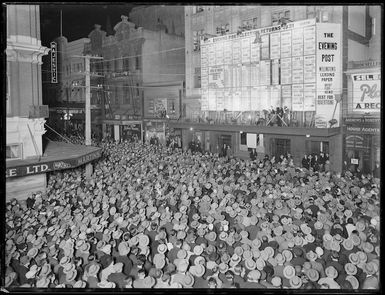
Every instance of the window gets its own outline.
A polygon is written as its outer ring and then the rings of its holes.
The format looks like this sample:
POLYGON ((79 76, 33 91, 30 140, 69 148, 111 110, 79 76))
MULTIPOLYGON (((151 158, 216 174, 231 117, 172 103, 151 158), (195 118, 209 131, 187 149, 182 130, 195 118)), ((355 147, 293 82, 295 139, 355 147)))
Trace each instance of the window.
POLYGON ((242 21, 242 28, 245 30, 249 30, 257 28, 258 26, 257 21, 258 23, 258 18, 256 17, 254 18, 252 18, 245 20, 242 21))
POLYGON ((204 11, 204 7, 202 6, 194 6, 193 9, 193 14, 194 14, 204 11))
POLYGON ((124 58, 123 56, 123 71, 128 71, 130 70, 129 65, 129 59, 126 55, 124 58))
POLYGON ((281 24, 284 20, 290 20, 290 10, 285 10, 281 11, 278 11, 273 13, 272 16, 272 25, 277 25, 281 24))
POLYGON ((228 33, 229 33, 230 29, 229 29, 230 27, 228 23, 227 24, 218 26, 216 29, 217 36, 218 35, 224 35, 228 33))
POLYGON ((6 146, 6 159, 18 159, 22 158, 22 145, 20 144, 11 144, 6 146))
POLYGON ((308 19, 313 18, 317 17, 316 16, 316 10, 315 6, 308 6, 306 7, 307 17, 308 19))
POLYGON ((131 104, 131 101, 130 88, 129 84, 124 84, 123 87, 123 94, 124 92, 123 103, 126 104, 131 104))
POLYGON ((138 54, 137 55, 135 58, 135 68, 136 70, 140 70, 140 58, 138 54))
POLYGON ((201 69, 202 68, 198 67, 196 69, 195 67, 194 78, 194 88, 201 88, 201 69))
POLYGON ((201 36, 205 35, 204 34, 204 30, 202 29, 203 30, 193 31, 193 51, 200 51, 200 40, 201 36))

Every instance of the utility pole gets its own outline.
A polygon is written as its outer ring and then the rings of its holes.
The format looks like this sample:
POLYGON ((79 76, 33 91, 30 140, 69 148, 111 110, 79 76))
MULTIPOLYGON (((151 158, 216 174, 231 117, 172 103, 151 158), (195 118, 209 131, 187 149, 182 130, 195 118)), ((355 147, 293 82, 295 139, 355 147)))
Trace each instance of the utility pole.
MULTIPOLYGON (((84 56, 72 56, 75 57, 85 58, 85 145, 90 147, 91 143, 91 94, 90 75, 91 77, 90 68, 90 60, 93 59, 103 59, 103 57, 93 56, 88 55, 84 56)), ((85 175, 88 180, 91 176, 93 172, 93 167, 91 163, 87 163, 85 169, 86 167, 85 175)), ((99 75, 94 75, 97 76, 101 76, 99 75)))

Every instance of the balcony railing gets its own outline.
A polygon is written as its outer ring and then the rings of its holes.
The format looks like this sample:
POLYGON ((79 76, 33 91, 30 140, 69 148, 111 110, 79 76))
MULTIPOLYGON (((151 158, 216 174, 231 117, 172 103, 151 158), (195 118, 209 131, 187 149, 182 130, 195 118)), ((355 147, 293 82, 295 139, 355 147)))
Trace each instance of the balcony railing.
POLYGON ((257 126, 265 126, 294 127, 315 128, 315 112, 290 112, 290 111, 283 113, 270 113, 266 111, 262 112, 200 112, 196 111, 194 112, 189 112, 177 120, 181 122, 203 123, 217 125, 234 125, 257 126))

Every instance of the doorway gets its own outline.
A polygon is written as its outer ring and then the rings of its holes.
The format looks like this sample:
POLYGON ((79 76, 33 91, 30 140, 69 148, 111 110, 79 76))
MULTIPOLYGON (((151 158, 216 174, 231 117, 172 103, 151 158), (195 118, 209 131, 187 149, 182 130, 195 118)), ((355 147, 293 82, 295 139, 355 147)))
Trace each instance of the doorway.
POLYGON ((279 139, 275 139, 275 143, 273 151, 274 151, 273 153, 276 158, 279 158, 281 154, 282 155, 286 155, 289 153, 291 153, 291 149, 290 146, 291 142, 290 139, 281 139, 277 138, 279 139))

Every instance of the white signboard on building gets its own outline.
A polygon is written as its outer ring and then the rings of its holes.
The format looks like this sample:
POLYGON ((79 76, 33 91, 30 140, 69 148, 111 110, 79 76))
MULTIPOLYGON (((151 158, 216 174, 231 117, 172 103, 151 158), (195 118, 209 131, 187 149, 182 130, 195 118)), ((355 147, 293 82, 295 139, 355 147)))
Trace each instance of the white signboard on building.
POLYGON ((317 49, 316 56, 317 64, 316 73, 317 81, 316 109, 315 126, 318 128, 339 127, 340 105, 339 101, 341 96, 342 88, 342 53, 341 30, 340 24, 324 23, 320 23, 316 25, 317 27, 317 49))
POLYGON ((381 73, 361 73, 359 74, 352 74, 353 90, 353 112, 368 112, 372 113, 381 111, 381 73))

